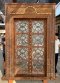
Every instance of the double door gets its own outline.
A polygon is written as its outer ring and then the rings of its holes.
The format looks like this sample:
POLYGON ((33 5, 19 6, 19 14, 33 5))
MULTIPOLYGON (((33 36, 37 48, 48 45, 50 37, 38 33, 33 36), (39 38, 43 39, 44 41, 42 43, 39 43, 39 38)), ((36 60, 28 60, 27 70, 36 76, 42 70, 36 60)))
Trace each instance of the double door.
POLYGON ((44 19, 15 19, 14 23, 15 27, 14 26, 15 39, 14 37, 15 41, 15 67, 14 65, 15 69, 15 75, 18 76, 16 75, 23 76, 46 76, 47 68, 46 63, 47 65, 47 59, 46 61, 47 57, 47 50, 46 52, 47 48, 46 46, 47 42, 46 39, 47 39, 46 37, 47 33, 45 32, 47 32, 46 28, 47 30, 46 24, 46 20, 44 19))

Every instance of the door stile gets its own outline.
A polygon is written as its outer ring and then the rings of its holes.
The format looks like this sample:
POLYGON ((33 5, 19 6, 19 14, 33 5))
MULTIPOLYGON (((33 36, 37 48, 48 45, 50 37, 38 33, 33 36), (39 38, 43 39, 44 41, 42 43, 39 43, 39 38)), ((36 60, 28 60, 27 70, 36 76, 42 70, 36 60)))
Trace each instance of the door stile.
POLYGON ((31 20, 29 20, 29 67, 28 65, 29 69, 29 74, 32 74, 32 36, 31 35, 32 31, 31 20))

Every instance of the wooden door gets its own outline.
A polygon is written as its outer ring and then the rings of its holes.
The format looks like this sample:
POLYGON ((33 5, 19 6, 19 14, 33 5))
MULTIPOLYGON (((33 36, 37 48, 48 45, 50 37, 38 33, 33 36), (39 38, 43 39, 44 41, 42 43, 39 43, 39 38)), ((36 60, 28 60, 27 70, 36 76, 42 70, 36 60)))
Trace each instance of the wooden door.
POLYGON ((18 3, 20 4, 16 3, 11 3, 13 4, 6 4, 6 24, 5 28, 6 32, 6 53, 5 51, 6 57, 5 56, 6 60, 6 66, 5 68, 6 72, 4 76, 3 75, 3 79, 8 79, 8 80, 12 79, 17 80, 23 80, 21 79, 25 80, 29 79, 30 81, 30 79, 38 80, 42 79, 41 80, 48 78, 51 79, 49 78, 53 78, 55 77, 54 66, 55 66, 54 61, 54 46, 55 36, 54 38, 55 34, 55 28, 54 30, 55 26, 54 25, 55 21, 54 16, 55 10, 54 12, 55 8, 54 9, 55 5, 56 4, 35 4, 35 3, 30 4, 18 3))
POLYGON ((47 33, 46 28, 46 20, 42 19, 15 19, 14 23, 15 27, 15 76, 19 76, 17 75, 22 76, 46 76, 46 70, 47 72, 46 67, 47 67, 46 64, 47 64, 46 61, 47 52, 46 43, 47 43, 46 38, 46 31, 47 33))

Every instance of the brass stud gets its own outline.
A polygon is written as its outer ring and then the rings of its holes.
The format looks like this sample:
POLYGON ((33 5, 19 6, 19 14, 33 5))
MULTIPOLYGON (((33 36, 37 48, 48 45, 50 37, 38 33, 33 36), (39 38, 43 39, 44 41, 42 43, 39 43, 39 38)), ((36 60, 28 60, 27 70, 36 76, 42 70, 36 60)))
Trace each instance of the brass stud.
POLYGON ((31 73, 31 70, 30 71, 31 73))
POLYGON ((31 55, 30 58, 31 60, 31 55))
POLYGON ((31 70, 31 65, 30 68, 31 70))
POLYGON ((31 58, 30 61, 31 63, 31 58))
POLYGON ((30 65, 31 67, 31 64, 30 65))

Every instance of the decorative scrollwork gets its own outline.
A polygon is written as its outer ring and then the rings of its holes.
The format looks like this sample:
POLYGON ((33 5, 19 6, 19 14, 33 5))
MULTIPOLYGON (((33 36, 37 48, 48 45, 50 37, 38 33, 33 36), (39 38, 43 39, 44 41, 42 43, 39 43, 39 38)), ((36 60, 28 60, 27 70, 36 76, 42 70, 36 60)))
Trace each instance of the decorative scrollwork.
POLYGON ((28 45, 28 35, 26 34, 18 34, 20 35, 16 35, 16 43, 19 47, 19 45, 26 46, 28 45))
POLYGON ((32 32, 35 33, 43 33, 44 31, 44 22, 42 21, 33 21, 32 24, 32 32))
POLYGON ((21 32, 19 33, 24 32, 25 33, 29 31, 28 26, 28 21, 16 21, 15 24, 16 32, 21 32))
POLYGON ((43 46, 44 44, 44 35, 32 35, 32 45, 35 46, 43 46))
POLYGON ((44 71, 44 48, 33 48, 32 53, 32 63, 33 69, 33 73, 40 73, 41 74, 42 73, 43 75, 44 71))

